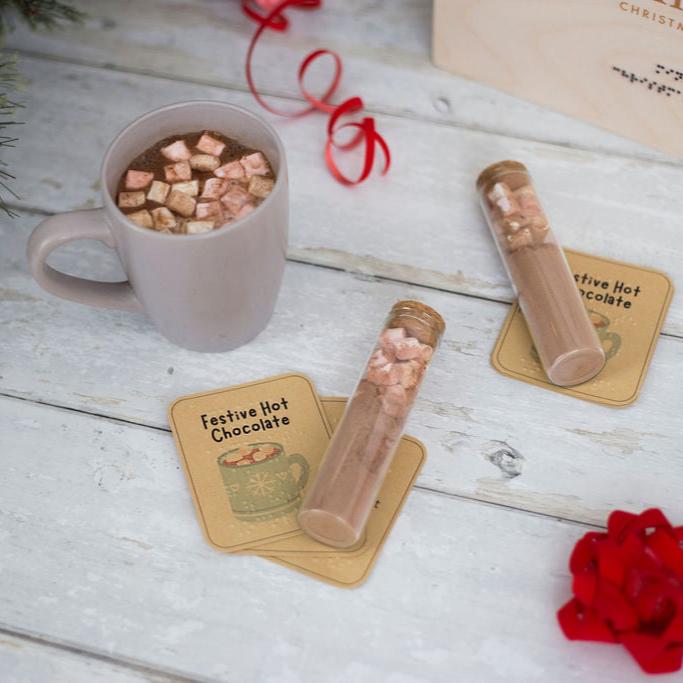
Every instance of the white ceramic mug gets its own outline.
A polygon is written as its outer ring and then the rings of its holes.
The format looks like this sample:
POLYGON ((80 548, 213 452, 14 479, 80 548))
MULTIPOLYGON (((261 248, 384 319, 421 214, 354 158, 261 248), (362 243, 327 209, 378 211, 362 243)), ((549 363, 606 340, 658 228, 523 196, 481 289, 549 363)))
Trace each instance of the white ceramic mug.
POLYGON ((103 208, 61 214, 46 219, 33 231, 28 244, 27 255, 32 274, 40 286, 58 296, 91 305, 145 312, 163 335, 180 346, 197 351, 224 351, 236 348, 256 336, 267 324, 272 314, 280 287, 286 258, 288 227, 288 179, 284 148, 274 129, 260 117, 241 107, 214 101, 189 101, 170 105, 146 114, 129 125, 114 139, 106 153, 101 168, 103 208), (250 214, 235 222, 208 233, 193 235, 165 234, 141 227, 130 221, 117 207, 114 199, 120 177, 134 158, 161 139, 176 134, 206 130, 217 131, 265 154, 273 166, 277 179, 271 194, 250 214), (93 281, 64 274, 46 264, 50 251, 67 242, 84 239, 99 240, 116 250, 128 278, 126 282, 110 283, 93 281))

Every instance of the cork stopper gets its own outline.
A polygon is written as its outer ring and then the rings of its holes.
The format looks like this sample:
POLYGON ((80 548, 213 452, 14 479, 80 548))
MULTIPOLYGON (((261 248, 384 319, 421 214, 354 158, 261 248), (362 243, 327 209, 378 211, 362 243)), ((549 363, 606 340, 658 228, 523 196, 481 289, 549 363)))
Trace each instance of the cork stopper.
POLYGON ((481 192, 486 188, 498 181, 501 177, 507 174, 521 172, 528 175, 528 170, 526 166, 519 162, 511 160, 504 160, 495 163, 485 168, 480 174, 476 182, 477 189, 481 192))
POLYGON ((435 348, 438 344, 445 330, 446 325, 442 317, 436 310, 421 302, 413 300, 402 300, 394 304, 388 317, 387 327, 404 327, 408 334, 435 348))

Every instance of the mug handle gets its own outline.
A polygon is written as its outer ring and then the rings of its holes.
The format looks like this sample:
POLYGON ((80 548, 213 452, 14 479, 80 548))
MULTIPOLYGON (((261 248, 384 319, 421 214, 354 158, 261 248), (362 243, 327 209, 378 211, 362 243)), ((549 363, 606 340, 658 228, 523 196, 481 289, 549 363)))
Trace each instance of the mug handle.
POLYGON ((290 455, 288 459, 289 461, 289 467, 297 463, 301 468, 301 472, 298 479, 297 484, 300 491, 304 489, 308 480, 310 469, 308 462, 303 455, 296 453, 290 455))
POLYGON ((604 341, 609 342, 609 350, 605 350, 606 359, 610 359, 615 356, 619 349, 622 343, 621 336, 615 333, 610 332, 604 335, 604 341))
POLYGON ((104 209, 98 208, 64 213, 44 219, 33 231, 27 244, 27 259, 32 275, 40 287, 57 296, 74 301, 90 305, 136 312, 143 310, 128 281, 116 282, 102 282, 68 275, 56 270, 47 264, 47 258, 54 249, 71 241, 89 239, 100 241, 111 248, 115 248, 115 240, 104 218, 104 209))

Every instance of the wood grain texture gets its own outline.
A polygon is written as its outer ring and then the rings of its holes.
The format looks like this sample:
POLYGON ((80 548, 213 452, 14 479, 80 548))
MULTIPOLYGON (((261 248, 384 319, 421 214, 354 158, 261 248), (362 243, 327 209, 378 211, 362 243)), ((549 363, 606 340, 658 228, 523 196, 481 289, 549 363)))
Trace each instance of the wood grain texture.
MULTIPOLYGON (((314 117, 299 121, 274 120, 287 148, 291 180, 291 213, 290 256, 294 259, 497 300, 511 300, 511 290, 472 189, 477 173, 488 163, 507 156, 528 162, 559 239, 567 247, 664 270, 677 282, 683 270, 683 244, 679 238, 681 205, 675 189, 683 184, 683 167, 609 156, 392 117, 381 117, 381 126, 391 140, 395 163, 388 178, 375 177, 353 191, 340 185, 325 171, 321 156, 323 119, 314 117)), ((99 203, 98 169, 104 152, 112 137, 137 115, 171 101, 195 98, 221 99, 253 107, 252 97, 244 93, 37 60, 24 60, 23 69, 31 81, 27 96, 26 125, 21 144, 6 157, 21 176, 16 184, 24 205, 50 211, 92 207, 99 203)), ((664 331, 683 336, 683 307, 680 294, 676 294, 664 331)))
POLYGON ((665 71, 680 69, 682 12, 680 4, 663 0, 645 0, 635 3, 612 0, 571 0, 517 0, 511 3, 501 3, 497 0, 436 0, 434 8, 434 59, 437 64, 454 72, 577 117, 682 158, 683 150, 680 129, 683 122, 683 91, 677 75, 665 71))
MULTIPOLYGON (((401 298, 420 298, 440 311, 448 324, 446 335, 406 429, 428 445, 429 457, 418 483, 423 487, 584 522, 603 523, 607 512, 614 507, 638 509, 657 504, 675 514, 679 504, 683 464, 677 453, 681 434, 679 369, 683 363, 683 340, 662 337, 640 399, 629 409, 617 410, 592 405, 505 378, 490 368, 489 355, 509 306, 398 283, 369 280, 346 273, 300 264, 289 264, 273 321, 255 341, 231 353, 206 355, 184 351, 165 341, 142 316, 94 309, 59 300, 41 291, 29 278, 23 263, 23 248, 32 220, 4 227, 0 272, 4 272, 0 324, 5 352, 0 357, 0 392, 167 429, 166 410, 175 397, 296 370, 310 375, 322 395, 349 395, 390 304, 401 298)), ((114 256, 105 249, 83 243, 55 255, 55 265, 69 272, 115 279, 114 256)))
MULTIPOLYGON (((37 636, 0 635, 0 671, 22 681, 261 681, 265 683, 489 681, 615 683, 643 680, 638 669, 619 648, 565 642, 553 614, 569 595, 567 554, 586 528, 554 517, 602 525, 609 509, 661 505, 675 519, 679 517, 683 466, 679 457, 683 308, 677 294, 640 401, 625 411, 600 408, 499 377, 487 359, 512 295, 474 198, 473 179, 485 163, 516 156, 531 166, 559 237, 570 247, 659 268, 678 281, 683 268, 679 194, 683 165, 662 154, 435 69, 429 64, 431 0, 327 2, 320 13, 293 12, 294 28, 288 36, 268 36, 258 55, 260 84, 284 106, 298 106, 292 74, 303 53, 322 44, 339 50, 347 65, 342 95, 362 94, 393 149, 392 174, 349 192, 324 173, 321 152, 324 118, 274 122, 288 150, 292 184, 292 234, 285 283, 272 324, 253 343, 231 354, 201 355, 171 346, 141 316, 91 309, 52 298, 30 281, 25 264, 25 239, 42 216, 29 212, 16 222, 0 221, 0 395, 0 454, 0 627, 37 636), (395 299, 409 296, 423 299, 443 312, 450 327, 407 428, 430 449, 426 466, 368 584, 355 594, 339 591, 255 558, 224 557, 203 544, 166 422, 166 408, 174 397, 291 370, 309 373, 322 394, 348 394, 386 310, 395 299)), ((82 0, 89 17, 84 27, 37 35, 20 28, 9 38, 28 80, 21 145, 5 158, 17 173, 22 207, 49 213, 99 204, 97 177, 101 156, 114 134, 136 116, 168 102, 191 98, 223 99, 257 109, 244 87, 242 58, 252 27, 233 0, 82 0)), ((54 254, 50 262, 73 273, 118 280, 122 273, 110 251, 79 243, 54 254)))
POLYGON ((0 447, 8 465, 0 482, 0 531, 3 543, 0 598, 2 617, 21 629, 58 636, 63 642, 150 666, 217 681, 372 683, 379 681, 416 682, 476 681, 480 683, 560 680, 618 683, 641 680, 642 675, 626 654, 618 648, 567 642, 557 627, 554 612, 569 597, 570 581, 565 561, 572 546, 586 528, 417 490, 410 496, 372 576, 361 590, 349 594, 254 557, 226 556, 212 550, 202 540, 170 434, 11 399, 0 399, 0 447))
MULTIPOLYGON (((255 55, 259 86, 264 92, 291 98, 299 96, 294 75, 303 56, 312 50, 322 47, 338 50, 344 61, 344 78, 339 98, 361 94, 370 110, 445 123, 452 126, 491 131, 517 137, 642 158, 668 159, 665 155, 589 125, 496 91, 489 87, 451 75, 431 65, 432 0, 394 0, 387 2, 372 0, 328 1, 321 12, 289 11, 293 27, 287 35, 267 35, 255 55)), ((80 0, 79 4, 90 15, 84 26, 34 35, 22 27, 8 37, 10 47, 94 65, 246 90, 244 75, 244 55, 256 25, 243 15, 236 0, 108 0, 80 0)), ((326 81, 327 69, 311 70, 310 86, 326 81)))
MULTIPOLYGON (((0 663, 3 683, 154 683, 191 683, 188 677, 154 671, 148 667, 119 663, 106 656, 93 656, 73 648, 46 642, 40 639, 4 632, 0 628, 0 663)), ((0 526, 0 534, 5 528, 0 526)))

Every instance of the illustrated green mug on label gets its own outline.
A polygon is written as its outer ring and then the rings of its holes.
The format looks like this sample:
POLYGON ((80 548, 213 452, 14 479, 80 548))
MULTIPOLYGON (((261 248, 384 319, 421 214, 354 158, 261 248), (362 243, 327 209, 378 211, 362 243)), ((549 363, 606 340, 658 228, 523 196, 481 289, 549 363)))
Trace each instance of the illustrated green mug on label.
POLYGON ((606 359, 610 359, 616 355, 622 343, 621 336, 616 333, 607 330, 611 322, 609 318, 603 314, 589 308, 589 317, 595 328, 601 341, 605 351, 606 359))
POLYGON ((299 454, 287 455, 280 444, 271 442, 261 442, 241 445, 218 456, 217 464, 235 517, 243 521, 267 521, 287 514, 297 509, 301 501, 301 494, 307 482, 310 468, 306 458, 299 454))
MULTIPOLYGON (((592 309, 588 309, 589 317, 597 333, 604 350, 606 360, 609 360, 615 356, 621 347, 622 341, 621 335, 608 331, 609 326, 611 322, 607 316, 592 309)), ((532 343, 531 351, 531 355, 535 362, 541 363, 536 349, 532 343)))

